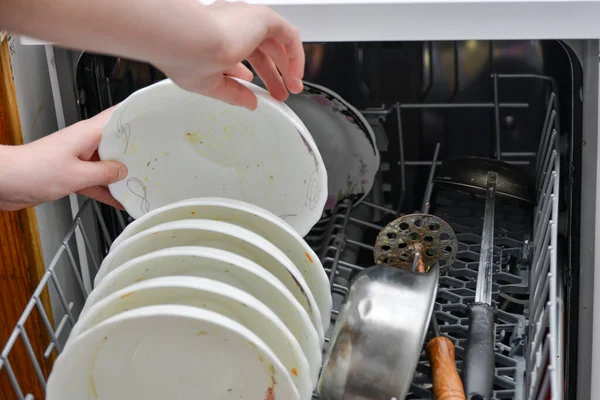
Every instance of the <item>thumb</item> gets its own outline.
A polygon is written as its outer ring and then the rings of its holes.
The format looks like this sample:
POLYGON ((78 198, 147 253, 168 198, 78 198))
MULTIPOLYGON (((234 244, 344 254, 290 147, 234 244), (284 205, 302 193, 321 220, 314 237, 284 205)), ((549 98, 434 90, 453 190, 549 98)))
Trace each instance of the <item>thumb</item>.
POLYGON ((128 171, 125 165, 117 161, 89 161, 79 163, 78 170, 74 179, 77 187, 73 191, 79 191, 83 189, 95 186, 105 186, 123 179, 127 176, 128 171))

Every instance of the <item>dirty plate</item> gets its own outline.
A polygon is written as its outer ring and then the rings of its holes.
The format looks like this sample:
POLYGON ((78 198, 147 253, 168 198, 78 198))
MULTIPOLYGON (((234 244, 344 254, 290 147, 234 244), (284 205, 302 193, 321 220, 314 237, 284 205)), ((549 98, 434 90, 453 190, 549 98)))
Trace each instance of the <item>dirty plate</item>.
POLYGON ((330 210, 338 203, 345 199, 349 199, 356 204, 363 200, 368 194, 373 186, 375 177, 380 165, 380 155, 375 142, 375 136, 372 129, 367 121, 360 112, 335 92, 321 86, 305 81, 303 93, 290 95, 286 103, 293 112, 307 127, 311 134, 324 161, 328 176, 328 196, 325 209, 330 210))
POLYGON ((206 219, 223 221, 237 225, 253 231, 269 241, 286 254, 302 274, 314 296, 321 313, 323 326, 325 331, 329 328, 331 315, 332 301, 328 278, 318 257, 299 234, 281 219, 264 209, 243 201, 221 198, 201 198, 186 200, 162 207, 147 214, 130 224, 114 242, 111 249, 115 248, 125 240, 142 231, 162 223, 185 219, 206 219))
POLYGON ((229 400, 250 399, 301 399, 290 375, 274 353, 258 336, 234 320, 213 312, 194 307, 178 305, 159 305, 126 311, 102 322, 77 338, 61 354, 56 361, 46 387, 46 400, 80 400, 84 399, 105 400, 128 399, 161 400, 179 400, 197 398, 229 400))
POLYGON ((302 399, 310 399, 314 387, 311 379, 308 363, 297 341, 289 330, 283 323, 269 308, 254 297, 237 288, 211 279, 181 276, 156 278, 131 285, 112 294, 96 304, 78 321, 71 332, 67 346, 80 335, 107 319, 125 311, 153 305, 188 305, 212 311, 236 321, 257 335, 276 355, 289 373, 302 399))
POLYGON ((104 127, 98 151, 101 160, 118 160, 129 168, 128 176, 122 181, 109 185, 110 191, 133 218, 138 218, 152 210, 177 201, 195 197, 214 196, 243 200, 264 208, 287 221, 302 236, 306 235, 322 214, 327 196, 327 173, 321 157, 308 130, 297 118, 292 118, 286 105, 273 99, 267 91, 251 83, 241 82, 258 96, 258 108, 252 112, 240 107, 235 107, 207 97, 182 90, 169 80, 165 80, 134 93, 117 107, 104 127))
POLYGON ((318 336, 307 313, 281 282, 269 272, 252 261, 233 253, 208 247, 190 246, 161 249, 133 259, 109 273, 89 295, 80 316, 81 321, 91 307, 111 294, 135 283, 166 276, 179 276, 209 278, 233 286, 256 298, 272 310, 290 331, 299 343, 308 361, 312 383, 316 383, 322 360, 322 354, 318 336))
POLYGON ((229 251, 250 259, 271 273, 284 284, 309 315, 321 342, 325 339, 321 315, 313 295, 301 274, 296 267, 284 253, 267 240, 253 232, 239 226, 220 221, 208 220, 180 220, 159 225, 144 231, 124 241, 109 253, 102 263, 95 279, 94 286, 98 286, 102 279, 111 271, 126 262, 136 257, 161 249, 180 246, 206 246, 229 251))

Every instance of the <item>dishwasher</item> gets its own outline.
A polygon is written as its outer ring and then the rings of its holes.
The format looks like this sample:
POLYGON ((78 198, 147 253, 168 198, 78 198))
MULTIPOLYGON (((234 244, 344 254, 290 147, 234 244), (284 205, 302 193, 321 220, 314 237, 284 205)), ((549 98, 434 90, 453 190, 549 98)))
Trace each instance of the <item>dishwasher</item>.
MULTIPOLYGON (((333 299, 332 326, 326 334, 327 342, 353 277, 373 264, 373 248, 378 232, 396 217, 416 212, 426 205, 430 213, 445 219, 457 233, 458 251, 452 270, 441 275, 434 311, 442 334, 455 344, 457 369, 461 371, 468 330, 468 304, 474 300, 482 232, 485 197, 432 183, 436 168, 446 159, 465 156, 493 157, 522 168, 534 184, 536 201, 533 206, 497 199, 494 244, 493 304, 498 308, 495 321, 495 356, 494 399, 586 399, 593 393, 592 316, 597 152, 598 92, 598 41, 594 40, 462 40, 377 41, 305 40, 306 60, 305 80, 336 91, 363 114, 372 127, 382 162, 370 194, 358 205, 342 201, 314 227, 305 239, 320 257, 330 281, 333 299)), ((73 224, 0 356, 0 375, 7 374, 17 399, 32 399, 31 390, 11 368, 11 350, 22 341, 31 357, 32 352, 24 325, 34 310, 42 314, 50 338, 45 357, 60 352, 85 300, 93 277, 115 237, 132 221, 127 214, 89 200, 79 199, 73 224), (46 316, 40 295, 47 288, 53 296, 54 322, 46 316), (69 285, 77 288, 71 296, 64 287, 69 285)), ((85 52, 66 51, 47 45, 50 63, 54 68, 58 108, 73 106, 78 118, 90 118, 138 90, 166 77, 158 70, 141 62, 85 52)), ((431 369, 424 347, 407 399, 432 399, 431 369)), ((41 386, 46 378, 33 359, 41 386)))

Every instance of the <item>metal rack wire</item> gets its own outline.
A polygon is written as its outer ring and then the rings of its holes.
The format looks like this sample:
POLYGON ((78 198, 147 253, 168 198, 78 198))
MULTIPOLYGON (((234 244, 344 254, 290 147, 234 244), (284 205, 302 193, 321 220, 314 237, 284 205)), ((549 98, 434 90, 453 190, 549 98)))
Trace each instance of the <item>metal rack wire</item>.
MULTIPOLYGON (((375 222, 385 216, 394 217, 402 213, 407 168, 430 167, 421 209, 438 215, 448 221, 459 235, 459 254, 451 272, 441 277, 435 309, 442 333, 454 341, 457 349, 457 365, 460 369, 468 329, 467 306, 474 296, 478 255, 481 236, 483 204, 477 196, 437 189, 432 182, 440 151, 439 143, 431 160, 406 160, 403 147, 402 110, 419 108, 494 108, 497 156, 536 160, 538 204, 534 211, 533 225, 525 222, 530 211, 508 204, 499 204, 497 208, 502 223, 497 224, 495 235, 497 270, 494 274, 494 301, 498 309, 496 324, 496 373, 494 399, 547 398, 562 399, 563 354, 562 331, 562 286, 557 260, 558 195, 560 178, 558 144, 559 127, 557 94, 554 82, 546 77, 530 75, 498 75, 491 76, 494 84, 494 103, 399 104, 364 111, 365 115, 383 119, 393 117, 397 118, 400 159, 399 165, 382 165, 382 170, 399 169, 401 180, 401 191, 398 204, 387 204, 376 193, 356 207, 346 201, 337 206, 330 215, 320 221, 305 239, 319 255, 328 274, 334 301, 333 320, 334 323, 353 276, 372 264, 363 260, 362 255, 372 253, 373 247, 368 233, 377 232, 384 227, 375 222), (550 85, 546 119, 537 153, 502 153, 499 120, 502 108, 525 108, 527 103, 501 103, 498 98, 498 83, 506 79, 543 79, 550 85)), ((76 218, 0 354, 0 374, 7 374, 18 400, 35 398, 23 388, 10 362, 11 353, 18 341, 23 342, 35 369, 40 386, 44 389, 46 381, 40 363, 33 351, 25 326, 35 309, 40 314, 50 339, 43 357, 60 352, 88 292, 76 252, 75 235, 81 235, 90 261, 90 276, 94 276, 104 254, 90 238, 97 231, 109 247, 117 232, 110 232, 98 204, 88 200, 83 203, 76 218), (48 288, 56 294, 62 314, 54 315, 56 321, 51 321, 42 304, 41 293, 48 288), (76 282, 81 294, 76 298, 68 298, 65 289, 65 279, 76 282), (90 224, 90 213, 94 216, 96 224, 90 224)), ((423 351, 413 382, 409 399, 431 398, 431 382, 427 357, 423 351)), ((123 215, 116 213, 120 228, 125 226, 123 215)), ((514 161, 510 163, 526 164, 530 161, 514 161)))

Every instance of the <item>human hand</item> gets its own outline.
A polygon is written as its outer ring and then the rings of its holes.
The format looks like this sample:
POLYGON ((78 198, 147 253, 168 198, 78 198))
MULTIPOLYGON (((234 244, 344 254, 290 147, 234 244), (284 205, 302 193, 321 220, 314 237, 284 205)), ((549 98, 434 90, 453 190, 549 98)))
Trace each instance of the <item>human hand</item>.
POLYGON ((218 0, 207 8, 213 31, 209 36, 203 31, 197 47, 197 52, 187 52, 185 57, 160 61, 154 64, 180 86, 187 90, 197 92, 224 101, 233 105, 242 106, 252 110, 257 106, 256 96, 247 88, 230 77, 249 81, 253 80, 253 73, 243 65, 242 61, 247 60, 275 99, 282 101, 288 98, 288 90, 293 93, 300 93, 303 89, 302 79, 304 74, 305 55, 301 40, 296 29, 281 16, 266 6, 249 4, 244 2, 230 2, 218 0))
POLYGON ((36 141, 20 146, 0 146, 0 210, 16 210, 55 200, 73 193, 78 193, 123 210, 122 205, 113 198, 106 185, 126 178, 127 172, 125 165, 115 161, 99 161, 97 150, 100 140, 103 126, 113 111, 113 107, 90 119, 82 121, 36 141))

